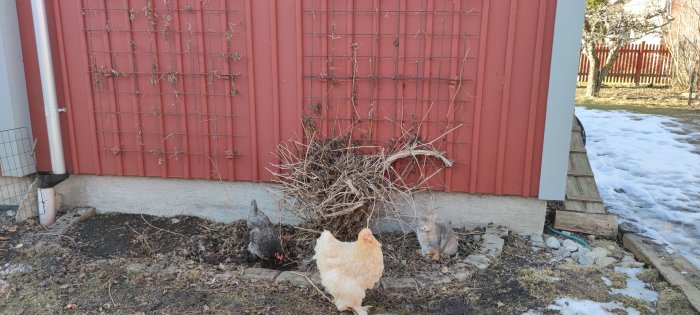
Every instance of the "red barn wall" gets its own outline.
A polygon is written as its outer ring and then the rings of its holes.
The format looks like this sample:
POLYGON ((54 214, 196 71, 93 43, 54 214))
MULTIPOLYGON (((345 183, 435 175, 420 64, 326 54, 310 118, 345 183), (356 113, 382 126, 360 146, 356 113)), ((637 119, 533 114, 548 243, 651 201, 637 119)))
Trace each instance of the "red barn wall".
MULTIPOLYGON (((435 145, 457 163, 433 179, 433 187, 449 191, 530 196, 538 195, 540 166, 556 0, 499 1, 491 0, 370 0, 224 1, 175 0, 69 1, 47 0, 53 57, 60 105, 67 108, 62 120, 67 166, 71 173, 85 174, 262 181, 273 180, 266 168, 276 161, 272 152, 280 141, 302 136, 301 120, 314 125, 326 136, 351 132, 354 136, 382 146, 408 129, 417 130, 423 140, 436 140, 435 145)), ((50 170, 42 100, 29 0, 17 1, 34 137, 38 138, 37 159, 39 170, 50 170)))

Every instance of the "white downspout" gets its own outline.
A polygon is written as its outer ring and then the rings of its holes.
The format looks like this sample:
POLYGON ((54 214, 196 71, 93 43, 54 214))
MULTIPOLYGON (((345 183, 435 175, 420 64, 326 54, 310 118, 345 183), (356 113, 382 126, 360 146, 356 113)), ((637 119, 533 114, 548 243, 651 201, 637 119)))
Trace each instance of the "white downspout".
MULTIPOLYGON (((35 35, 44 103, 44 107, 48 136, 52 169, 53 174, 60 175, 66 173, 57 98, 51 54, 51 50, 49 38, 47 16, 45 2, 42 0, 31 0, 32 12, 35 35)), ((55 222, 56 212, 54 200, 55 194, 53 187, 48 188, 39 188, 38 195, 40 224, 44 226, 50 226, 55 222)))

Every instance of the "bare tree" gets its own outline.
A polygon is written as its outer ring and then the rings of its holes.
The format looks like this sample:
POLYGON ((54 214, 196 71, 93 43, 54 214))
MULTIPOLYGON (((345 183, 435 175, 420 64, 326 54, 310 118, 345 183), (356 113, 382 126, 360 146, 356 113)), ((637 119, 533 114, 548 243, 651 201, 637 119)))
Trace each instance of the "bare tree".
MULTIPOLYGON (((674 21, 669 25, 669 29, 667 39, 673 60, 675 80, 678 85, 684 88, 688 88, 690 84, 690 79, 694 74, 696 81, 700 75, 700 1, 694 0, 675 0, 671 12, 674 21)), ((699 86, 696 82, 695 86, 699 86)))
POLYGON ((625 5, 631 0, 619 0, 615 1, 601 0, 587 0, 586 14, 584 18, 584 25, 582 42, 583 50, 590 64, 586 96, 598 97, 604 79, 617 59, 622 48, 626 45, 649 34, 660 32, 663 26, 668 23, 665 7, 649 6, 644 12, 636 13, 626 10, 625 5), (609 50, 605 60, 600 60, 595 47, 606 44, 609 50))

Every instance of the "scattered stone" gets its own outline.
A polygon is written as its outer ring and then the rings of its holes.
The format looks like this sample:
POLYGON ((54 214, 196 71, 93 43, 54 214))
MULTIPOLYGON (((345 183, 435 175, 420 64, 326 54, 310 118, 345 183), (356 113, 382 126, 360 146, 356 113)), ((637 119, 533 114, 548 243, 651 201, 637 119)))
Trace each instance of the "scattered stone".
POLYGON ((172 224, 177 224, 181 221, 180 220, 176 218, 172 218, 171 221, 172 224))
POLYGON ((578 256, 578 260, 577 260, 581 265, 586 266, 592 265, 594 263, 594 259, 589 253, 585 254, 581 254, 578 256))
POLYGON ((482 254, 478 253, 474 253, 472 254, 471 254, 466 257, 464 262, 473 266, 481 270, 487 269, 492 261, 488 257, 482 254))
POLYGON ((596 247, 592 249, 590 254, 591 256, 594 260, 598 258, 607 256, 609 255, 609 251, 606 249, 602 247, 596 247))
POLYGON ((303 288, 308 286, 309 284, 305 277, 308 274, 299 272, 284 271, 279 274, 275 280, 275 283, 280 284, 289 284, 294 286, 303 288))
POLYGON ((541 234, 533 234, 529 236, 529 238, 533 246, 538 247, 544 247, 544 241, 541 234))
POLYGON ((617 262, 617 259, 610 257, 605 256, 603 257, 599 257, 595 259, 595 264, 600 266, 602 267, 606 267, 617 262))
POLYGON ((562 245, 567 248, 570 252, 574 252, 578 250, 579 246, 579 244, 570 239, 567 239, 563 241, 562 245))
POLYGON ((543 247, 539 247, 533 246, 531 248, 533 252, 538 253, 542 248, 543 247))
POLYGON ((273 281, 277 277, 280 272, 279 271, 261 268, 247 268, 243 273, 243 277, 250 280, 254 280, 273 281))
POLYGON ((73 210, 57 218, 55 223, 45 231, 48 233, 51 234, 64 234, 73 226, 83 221, 96 215, 96 210, 92 207, 80 207, 73 210))
MULTIPOLYGON (((568 257, 564 259, 564 262, 570 264, 572 264, 576 262, 575 259, 570 258, 572 257, 568 257)), ((573 257, 573 254, 572 255, 573 257)))
POLYGON ((382 288, 387 289, 415 289, 419 286, 415 278, 395 278, 385 277, 380 280, 382 288))
POLYGON ((560 244, 559 240, 552 236, 548 236, 545 242, 548 248, 556 249, 560 248, 561 244, 560 244))
POLYGON ((636 260, 633 256, 629 255, 625 255, 621 260, 621 262, 636 262, 636 260))
POLYGON ((562 246, 556 251, 555 256, 557 260, 561 260, 565 258, 570 256, 571 254, 570 250, 566 247, 562 246))
POLYGON ((485 234, 491 234, 496 235, 500 237, 507 237, 509 233, 509 229, 503 226, 496 226, 492 223, 487 226, 485 230, 485 234))
POLYGON ((472 269, 468 268, 461 268, 454 271, 453 272, 453 276, 455 279, 460 281, 470 279, 473 275, 476 272, 472 269))
POLYGON ((561 233, 565 235, 570 236, 572 235, 572 233, 568 231, 561 231, 561 233))
POLYGON ((472 235, 471 237, 474 242, 476 243, 480 243, 482 239, 481 236, 482 235, 472 235))
POLYGON ((492 234, 485 234, 483 237, 483 242, 480 249, 480 252, 491 258, 495 258, 501 255, 504 244, 504 240, 500 237, 496 235, 492 234))
POLYGON ((588 235, 587 237, 590 242, 592 242, 596 240, 596 236, 594 235, 588 235))
POLYGON ((422 289, 423 288, 428 287, 432 285, 438 285, 450 283, 453 280, 449 277, 441 274, 437 272, 424 272, 416 275, 416 280, 422 289))
POLYGON ((9 211, 6 211, 6 215, 9 217, 11 217, 15 216, 15 212, 11 210, 7 210, 9 211))

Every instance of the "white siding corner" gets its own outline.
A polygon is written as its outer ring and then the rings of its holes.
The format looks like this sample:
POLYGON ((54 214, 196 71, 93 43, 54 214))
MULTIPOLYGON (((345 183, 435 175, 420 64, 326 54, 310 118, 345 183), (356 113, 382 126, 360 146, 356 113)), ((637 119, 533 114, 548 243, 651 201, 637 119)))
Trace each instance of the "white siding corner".
POLYGON ((557 2, 549 83, 540 181, 539 198, 549 200, 564 200, 565 194, 571 129, 575 97, 575 90, 585 5, 585 0, 559 0, 557 2))

